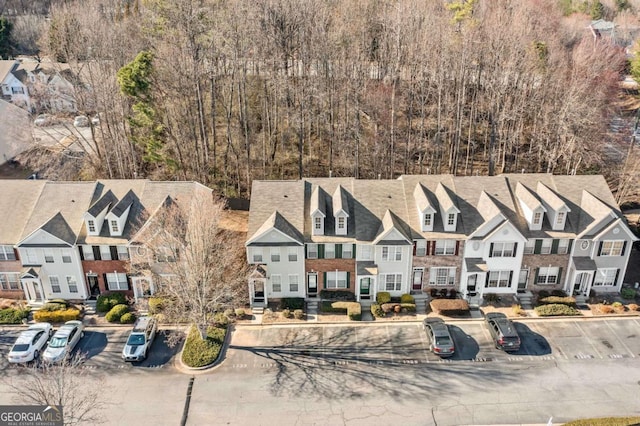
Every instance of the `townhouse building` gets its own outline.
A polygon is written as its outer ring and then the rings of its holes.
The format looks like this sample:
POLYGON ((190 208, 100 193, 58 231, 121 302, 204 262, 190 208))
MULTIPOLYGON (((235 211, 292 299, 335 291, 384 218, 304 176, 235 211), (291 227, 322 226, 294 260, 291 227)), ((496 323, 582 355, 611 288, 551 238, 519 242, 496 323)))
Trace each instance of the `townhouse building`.
POLYGON ((632 243, 637 239, 626 225, 603 176, 556 176, 545 174, 509 174, 493 177, 457 177, 449 175, 406 175, 394 180, 360 180, 349 178, 316 178, 297 181, 253 181, 247 245, 247 261, 254 266, 248 284, 253 305, 284 297, 318 297, 321 291, 347 290, 354 293, 357 300, 374 299, 377 292, 386 291, 395 296, 403 294, 456 294, 476 302, 489 293, 511 295, 521 292, 559 289, 571 294, 588 295, 592 289, 602 292, 618 292, 622 285, 632 243), (286 250, 287 262, 280 261, 286 250))

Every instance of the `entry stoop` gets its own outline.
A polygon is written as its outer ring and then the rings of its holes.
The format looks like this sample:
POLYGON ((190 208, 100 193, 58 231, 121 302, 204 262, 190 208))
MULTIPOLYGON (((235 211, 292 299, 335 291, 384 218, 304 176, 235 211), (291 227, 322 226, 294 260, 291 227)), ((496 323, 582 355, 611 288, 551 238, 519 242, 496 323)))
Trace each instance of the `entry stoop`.
POLYGON ((264 306, 253 306, 252 309, 252 314, 255 315, 262 315, 264 312, 264 306))

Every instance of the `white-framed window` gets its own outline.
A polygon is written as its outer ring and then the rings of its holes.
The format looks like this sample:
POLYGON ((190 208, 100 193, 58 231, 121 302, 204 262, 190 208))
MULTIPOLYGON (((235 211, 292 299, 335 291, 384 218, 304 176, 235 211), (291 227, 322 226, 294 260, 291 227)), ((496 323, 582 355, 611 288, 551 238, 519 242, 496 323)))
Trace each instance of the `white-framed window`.
POLYGON ((624 245, 624 241, 620 240, 616 240, 614 241, 603 241, 601 247, 600 256, 621 256, 623 249, 624 245))
POLYGON ((358 249, 360 254, 360 258, 363 260, 373 260, 373 250, 371 245, 360 245, 358 249))
POLYGON ((535 212, 533 218, 533 223, 534 225, 538 225, 541 223, 542 217, 542 212, 535 212))
POLYGON ((297 247, 289 247, 288 250, 288 261, 291 262, 296 262, 297 260, 297 247))
POLYGON ((16 258, 14 250, 12 246, 8 245, 0 245, 0 261, 5 260, 16 260, 16 258))
POLYGON ((253 259, 252 263, 261 263, 263 262, 263 258, 262 249, 256 248, 252 248, 252 259, 253 259))
POLYGON ((314 219, 314 227, 316 231, 321 231, 322 229, 322 224, 323 218, 320 216, 315 216, 314 219))
POLYGON ((330 271, 325 273, 326 275, 326 288, 331 289, 348 288, 347 273, 346 271, 330 271))
POLYGON ((449 226, 453 226, 455 223, 455 214, 453 213, 449 213, 447 219, 447 223, 449 226))
POLYGON ((67 276, 66 278, 68 287, 70 293, 76 293, 78 292, 77 281, 75 276, 67 276))
POLYGON ((503 288, 510 287, 511 285, 510 279, 511 275, 511 271, 504 270, 502 271, 490 271, 487 283, 486 283, 485 287, 494 288, 498 287, 503 288))
POLYGON ((524 254, 533 254, 535 249, 535 239, 529 239, 531 240, 527 240, 524 247, 524 254))
POLYGON ((111 256, 111 252, 109 246, 103 245, 100 246, 100 250, 101 260, 112 260, 111 256))
POLYGON ((558 212, 556 218, 556 225, 563 225, 565 220, 566 214, 566 212, 564 212, 560 211, 562 212, 558 212))
POLYGON ((345 259, 349 259, 353 258, 353 244, 342 244, 342 258, 345 259))
POLYGON ((272 291, 275 293, 279 293, 283 290, 282 289, 281 275, 277 274, 272 274, 271 277, 272 291))
POLYGON ((329 243, 324 245, 324 258, 327 259, 331 259, 335 258, 335 244, 329 243))
POLYGON ((391 262, 396 261, 402 261, 402 247, 398 246, 382 246, 382 260, 391 262))
POLYGON ((616 280, 618 273, 618 269, 614 268, 603 268, 597 270, 594 279, 593 286, 616 286, 616 280))
POLYGON ((299 277, 297 274, 293 274, 288 276, 289 282, 289 291, 292 292, 298 292, 299 286, 299 277))
POLYGON ((342 216, 339 216, 337 219, 337 232, 338 234, 342 234, 345 233, 346 229, 346 217, 342 216))
POLYGON ((271 248, 270 251, 270 256, 271 262, 280 262, 280 249, 278 248, 271 248))
POLYGON ((429 280, 429 284, 433 286, 448 286, 455 285, 455 279, 456 267, 431 267, 430 270, 429 280))
POLYGON ((383 282, 384 287, 384 291, 400 291, 402 288, 402 274, 385 274, 383 282))
POLYGON ((11 273, 0 273, 0 290, 19 290, 20 288, 19 274, 11 273))
POLYGON ((64 250, 62 253, 62 259, 63 263, 71 263, 71 257, 70 253, 67 252, 67 250, 64 250))
POLYGON ((117 220, 111 220, 110 223, 111 227, 111 231, 112 233, 116 233, 119 232, 119 225, 117 220))
POLYGON ((424 216, 423 222, 423 226, 426 228, 431 227, 432 223, 432 214, 430 213, 425 213, 424 216))
POLYGON ((26 260, 28 265, 35 265, 39 264, 39 262, 37 253, 38 252, 34 249, 29 248, 25 250, 26 260))
POLYGON ((59 282, 59 278, 56 276, 49 276, 49 280, 51 288, 53 293, 61 293, 60 283, 59 282))
POLYGON ((316 244, 310 243, 312 244, 307 244, 307 258, 310 259, 317 259, 318 257, 318 245, 316 244))
POLYGON ((426 256, 427 246, 427 241, 425 240, 416 240, 416 256, 426 256))
POLYGON ((456 240, 437 240, 435 244, 435 255, 451 255, 455 254, 456 240))
POLYGON ((539 252, 542 254, 550 254, 551 252, 553 239, 542 239, 541 251, 539 252))
POLYGON ((109 273, 105 274, 106 276, 108 289, 113 291, 118 290, 128 290, 128 286, 126 273, 117 273, 109 273))
POLYGON ((538 274, 536 284, 542 284, 540 285, 549 284, 554 284, 558 283, 559 275, 559 267, 540 267, 538 270, 538 274))
POLYGON ((568 252, 570 240, 568 239, 560 239, 558 243, 558 247, 557 252, 559 254, 567 254, 568 252))
POLYGON ((513 257, 515 254, 515 242, 496 242, 492 244, 492 252, 490 253, 490 257, 513 257))
POLYGON ((88 231, 91 233, 95 233, 96 231, 95 221, 93 220, 89 220, 87 221, 88 231))
POLYGON ((120 246, 117 246, 118 259, 121 260, 128 260, 129 258, 129 254, 127 246, 122 245, 118 245, 120 246))
POLYGON ((92 246, 88 245, 83 245, 82 247, 83 255, 83 259, 86 260, 94 260, 94 254, 92 246))
POLYGON ((49 249, 45 249, 44 251, 44 255, 45 263, 54 263, 54 257, 53 250, 49 249))

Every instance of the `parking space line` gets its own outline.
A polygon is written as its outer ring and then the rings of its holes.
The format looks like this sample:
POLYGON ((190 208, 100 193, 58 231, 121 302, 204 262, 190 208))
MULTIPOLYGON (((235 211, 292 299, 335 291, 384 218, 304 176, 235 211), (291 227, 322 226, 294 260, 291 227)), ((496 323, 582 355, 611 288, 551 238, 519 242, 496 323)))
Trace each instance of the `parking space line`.
MULTIPOLYGON (((423 326, 419 326, 420 330, 420 332, 419 330, 421 342, 423 349, 423 353, 425 360, 425 362, 429 363, 429 357, 428 355, 430 351, 427 344, 426 340, 426 332, 423 326)), ((455 340, 454 343, 455 345, 455 340)))
MULTIPOLYGON (((385 327, 386 334, 387 332, 388 342, 391 347, 391 336, 389 331, 389 327, 387 324, 385 327)), ((393 363, 395 360, 395 358, 393 350, 390 350, 389 353, 391 356, 391 362, 393 363)))
POLYGON ((573 321, 573 323, 580 332, 585 339, 587 340, 594 350, 598 356, 599 358, 604 359, 602 355, 598 350, 591 340, 584 331, 579 325, 577 321, 573 321))
POLYGON ((541 332, 540 328, 539 328, 537 323, 533 322, 527 325, 531 328, 535 328, 538 334, 544 338, 549 342, 549 345, 552 350, 552 354, 555 346, 555 350, 559 353, 559 355, 565 359, 568 359, 568 357, 561 348, 555 340, 549 336, 548 336, 541 332), (534 326, 536 327, 531 327, 534 326))
POLYGON ((622 341, 608 321, 604 320, 606 321, 604 321, 609 328, 612 332, 616 339, 619 341, 623 348, 627 350, 632 358, 635 358, 635 356, 632 350, 622 341))

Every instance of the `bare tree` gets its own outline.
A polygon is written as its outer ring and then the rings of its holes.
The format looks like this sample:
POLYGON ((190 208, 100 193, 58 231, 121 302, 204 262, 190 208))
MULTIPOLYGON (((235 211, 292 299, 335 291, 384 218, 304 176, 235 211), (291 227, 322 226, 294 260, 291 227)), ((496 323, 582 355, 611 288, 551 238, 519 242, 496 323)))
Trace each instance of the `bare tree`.
POLYGON ((76 355, 66 362, 59 364, 39 363, 20 371, 20 375, 12 376, 4 375, 3 381, 10 387, 14 394, 13 398, 15 403, 41 405, 62 406, 64 425, 91 424, 103 423, 105 418, 102 411, 107 408, 108 402, 105 398, 109 395, 103 377, 90 370, 79 368, 84 361, 84 356, 76 355))

